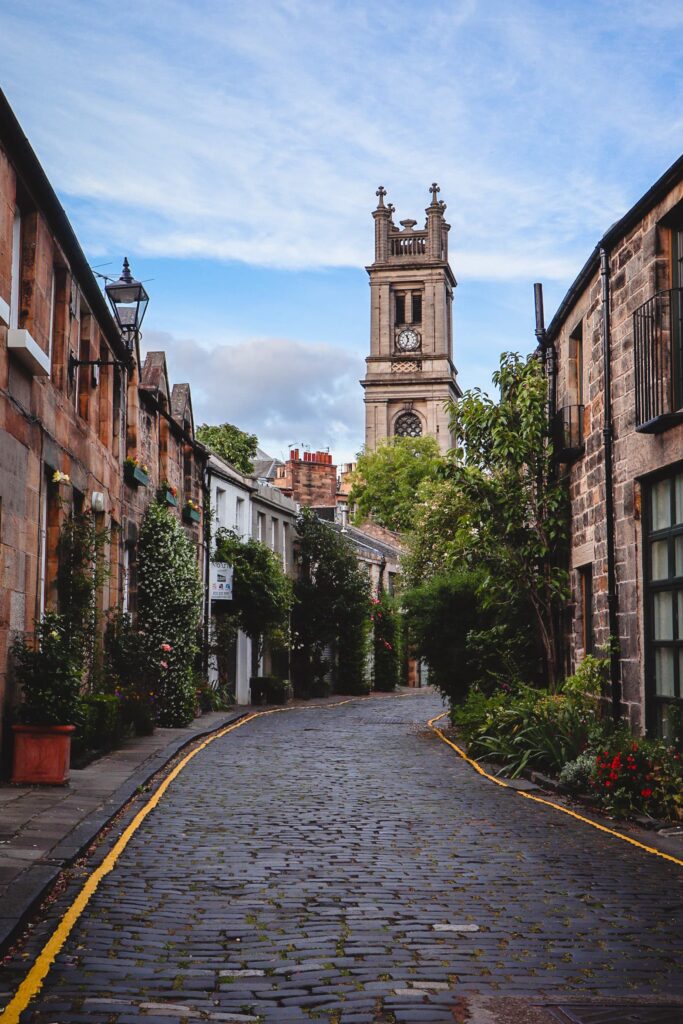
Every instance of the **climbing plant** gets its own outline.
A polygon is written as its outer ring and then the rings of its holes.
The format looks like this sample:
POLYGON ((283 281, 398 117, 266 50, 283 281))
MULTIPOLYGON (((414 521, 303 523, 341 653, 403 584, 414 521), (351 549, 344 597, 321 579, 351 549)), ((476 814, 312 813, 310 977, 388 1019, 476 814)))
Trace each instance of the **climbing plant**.
POLYGON ((201 617, 202 593, 195 548, 186 536, 177 518, 166 507, 153 502, 148 508, 141 527, 138 551, 138 616, 137 623, 142 659, 150 674, 150 692, 155 698, 157 723, 163 726, 177 726, 186 724, 192 719, 195 706, 195 689, 192 672, 197 646, 197 629, 201 617))
POLYGON ((65 519, 60 531, 58 550, 58 567, 57 580, 58 604, 66 634, 85 677, 86 683, 91 683, 99 648, 100 630, 100 610, 98 606, 98 592, 110 573, 104 557, 104 550, 110 539, 110 531, 98 527, 94 515, 90 512, 74 512, 65 519))
POLYGON ((281 561, 273 551, 264 544, 253 539, 242 540, 235 532, 222 528, 217 531, 215 541, 214 561, 225 562, 233 566, 233 601, 226 602, 221 617, 223 634, 228 636, 230 624, 235 630, 239 629, 257 643, 259 657, 266 643, 288 644, 289 615, 293 600, 292 583, 283 570, 281 561))

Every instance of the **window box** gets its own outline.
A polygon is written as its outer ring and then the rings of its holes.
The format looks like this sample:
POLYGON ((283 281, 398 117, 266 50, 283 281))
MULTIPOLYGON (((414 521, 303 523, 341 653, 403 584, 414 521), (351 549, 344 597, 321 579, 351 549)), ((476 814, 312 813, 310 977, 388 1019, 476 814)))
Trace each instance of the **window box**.
POLYGON ((173 494, 170 489, 164 488, 160 488, 157 492, 157 498, 160 503, 165 504, 171 507, 177 507, 178 503, 177 499, 173 494))
POLYGON ((124 477, 126 481, 130 486, 135 487, 142 486, 147 487, 149 484, 149 474, 143 471, 140 466, 133 466, 129 464, 125 464, 124 469, 124 477))
POLYGON ((182 513, 182 517, 185 522, 198 524, 201 520, 201 514, 198 508, 186 504, 183 506, 182 513))

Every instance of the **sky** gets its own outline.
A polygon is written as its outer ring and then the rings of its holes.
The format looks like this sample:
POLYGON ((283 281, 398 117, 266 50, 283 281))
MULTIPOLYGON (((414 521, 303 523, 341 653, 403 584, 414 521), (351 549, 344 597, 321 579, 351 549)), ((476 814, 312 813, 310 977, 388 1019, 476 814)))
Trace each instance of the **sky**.
POLYGON ((372 261, 375 189, 383 183, 400 219, 423 219, 430 183, 438 180, 450 224, 450 261, 458 283, 454 306, 454 359, 462 388, 488 388, 501 351, 534 348, 533 281, 543 281, 548 320, 602 233, 634 203, 681 153, 683 134, 683 68, 680 51, 683 6, 657 0, 372 0, 140 0, 133 6, 90 0, 0 0, 1 86, 63 203, 92 267, 117 277, 124 254, 151 296, 143 331, 145 350, 165 349, 172 383, 190 381, 196 422, 229 422, 258 435, 263 449, 282 457, 290 444, 330 449, 338 462, 351 460, 364 440, 361 379, 369 346, 369 287, 364 267, 372 261))

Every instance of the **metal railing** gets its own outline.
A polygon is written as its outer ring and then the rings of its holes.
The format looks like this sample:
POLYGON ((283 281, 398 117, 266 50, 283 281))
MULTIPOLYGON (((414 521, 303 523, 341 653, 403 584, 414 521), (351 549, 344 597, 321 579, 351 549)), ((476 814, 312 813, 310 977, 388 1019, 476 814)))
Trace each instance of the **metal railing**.
POLYGON ((556 459, 561 462, 569 462, 581 456, 584 451, 584 438, 583 427, 584 405, 568 405, 559 410, 555 416, 553 426, 553 440, 556 459))
POLYGON ((656 434, 677 422, 683 421, 683 289, 678 288, 659 292, 633 312, 636 408, 636 431, 656 434))

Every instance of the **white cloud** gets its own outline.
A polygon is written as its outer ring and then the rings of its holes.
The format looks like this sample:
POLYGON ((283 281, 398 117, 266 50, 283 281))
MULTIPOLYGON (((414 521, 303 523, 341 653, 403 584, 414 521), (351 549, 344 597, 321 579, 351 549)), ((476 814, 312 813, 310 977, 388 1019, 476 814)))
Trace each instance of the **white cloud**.
POLYGON ((364 373, 364 361, 356 355, 330 345, 310 344, 288 339, 249 339, 237 344, 207 346, 191 339, 179 339, 165 332, 147 331, 144 336, 144 351, 162 350, 166 352, 172 384, 190 381, 195 421, 213 423, 230 422, 258 436, 262 448, 280 457, 291 443, 310 445, 314 450, 329 447, 338 462, 353 460, 363 440, 363 407, 359 379, 364 373))
MULTIPOLYGON (((440 179, 466 275, 518 279, 533 262, 533 277, 564 277, 584 261, 587 234, 592 242, 637 196, 623 171, 640 158, 661 169, 675 155, 680 89, 657 86, 614 3, 558 7, 541 3, 469 2, 380 3, 267 0, 252 5, 222 0, 148 0, 137 7, 133 32, 127 16, 110 18, 104 5, 75 0, 55 0, 37 7, 20 3, 2 14, 3 69, 10 93, 54 183, 73 206, 79 235, 90 252, 119 248, 148 255, 207 257, 277 267, 359 266, 367 262, 375 186, 383 180, 401 216, 421 217, 431 179, 440 179), (50 90, 51 114, 45 118, 46 91, 50 90)), ((647 3, 640 24, 641 31, 666 31, 665 6, 647 3)), ((666 49, 656 55, 661 74, 666 74, 666 49)))

